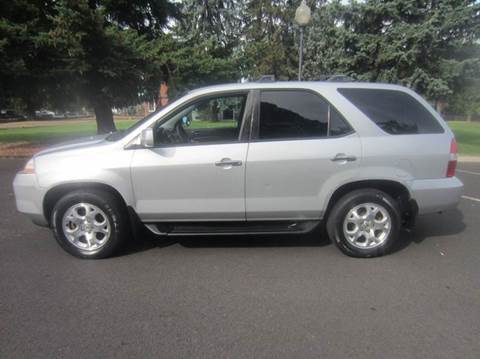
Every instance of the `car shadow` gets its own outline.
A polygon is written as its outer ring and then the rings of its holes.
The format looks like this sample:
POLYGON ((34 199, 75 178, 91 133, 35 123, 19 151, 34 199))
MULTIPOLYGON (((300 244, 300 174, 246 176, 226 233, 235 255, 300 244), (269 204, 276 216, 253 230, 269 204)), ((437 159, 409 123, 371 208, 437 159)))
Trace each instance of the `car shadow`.
POLYGON ((433 237, 441 237, 457 235, 463 232, 466 227, 463 214, 459 209, 453 209, 442 213, 423 215, 417 218, 415 226, 411 229, 403 229, 400 235, 400 239, 397 243, 392 252, 397 252, 407 247, 413 243, 418 244, 433 237))
MULTIPOLYGON (((248 235, 229 235, 195 236, 190 235, 180 236, 156 236, 143 226, 138 228, 135 238, 120 255, 127 255, 152 249, 156 247, 160 248, 178 244, 187 248, 204 248, 279 247, 323 247, 331 243, 323 226, 319 226, 308 234, 296 234, 248 235)), ((392 253, 399 252, 413 243, 419 244, 431 237, 439 237, 455 235, 464 231, 466 226, 463 220, 463 214, 459 209, 443 212, 445 213, 419 216, 413 229, 409 230, 403 229, 397 242, 392 250, 392 253)))
POLYGON ((151 249, 155 247, 161 248, 177 244, 187 248, 197 248, 260 247, 319 247, 329 245, 330 241, 326 235, 323 227, 319 226, 311 232, 306 234, 290 234, 250 235, 192 235, 170 236, 162 236, 154 235, 145 228, 139 228, 134 241, 131 241, 122 255, 126 255, 151 249))

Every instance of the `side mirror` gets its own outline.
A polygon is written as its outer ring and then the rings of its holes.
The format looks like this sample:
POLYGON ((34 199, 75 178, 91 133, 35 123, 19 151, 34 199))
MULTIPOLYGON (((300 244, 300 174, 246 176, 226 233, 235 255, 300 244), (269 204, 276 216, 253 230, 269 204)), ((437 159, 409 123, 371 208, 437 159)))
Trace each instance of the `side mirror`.
POLYGON ((147 148, 155 147, 154 146, 154 135, 153 128, 146 128, 148 129, 144 129, 141 134, 141 146, 147 148))

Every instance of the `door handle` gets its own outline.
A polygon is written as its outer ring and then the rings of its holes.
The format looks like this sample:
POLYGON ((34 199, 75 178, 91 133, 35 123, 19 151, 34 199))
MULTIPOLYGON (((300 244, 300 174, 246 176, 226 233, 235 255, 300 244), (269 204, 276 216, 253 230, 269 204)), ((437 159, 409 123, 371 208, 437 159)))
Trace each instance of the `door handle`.
POLYGON ((336 162, 349 162, 356 161, 356 157, 354 156, 349 156, 342 153, 340 153, 335 156, 335 157, 331 159, 331 161, 336 162))
POLYGON ((215 162, 215 166, 225 167, 240 166, 242 165, 242 161, 238 160, 232 160, 229 158, 223 158, 222 160, 215 162))

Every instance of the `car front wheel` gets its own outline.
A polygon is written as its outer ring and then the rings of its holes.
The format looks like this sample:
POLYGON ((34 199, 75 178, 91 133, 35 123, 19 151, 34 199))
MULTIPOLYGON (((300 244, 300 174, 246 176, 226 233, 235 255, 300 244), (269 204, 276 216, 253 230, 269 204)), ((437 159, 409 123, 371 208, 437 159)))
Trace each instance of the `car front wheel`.
POLYGON ((388 252, 397 239, 400 227, 400 212, 397 202, 388 195, 382 191, 373 189, 362 189, 353 191, 343 196, 334 206, 327 220, 327 230, 330 238, 342 252, 350 256, 357 257, 371 257, 380 256, 388 252))
POLYGON ((52 225, 56 239, 63 249, 75 256, 82 258, 104 258, 110 256, 122 246, 128 236, 128 218, 126 212, 115 196, 107 192, 95 190, 77 190, 63 196, 56 204, 52 213, 52 225))

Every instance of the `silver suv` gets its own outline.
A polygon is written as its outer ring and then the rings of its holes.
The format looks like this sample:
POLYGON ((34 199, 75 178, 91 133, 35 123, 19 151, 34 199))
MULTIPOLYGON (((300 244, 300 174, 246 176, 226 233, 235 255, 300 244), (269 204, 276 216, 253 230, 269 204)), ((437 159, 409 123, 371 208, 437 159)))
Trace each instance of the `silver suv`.
POLYGON ((464 185, 455 177, 457 149, 453 134, 442 119, 425 100, 410 90, 399 86, 380 84, 323 82, 273 82, 222 85, 195 90, 159 111, 143 119, 125 131, 49 148, 35 155, 17 175, 13 183, 18 211, 28 215, 37 224, 52 227, 59 244, 71 254, 84 258, 102 258, 110 255, 132 236, 132 224, 138 221, 158 235, 223 234, 306 233, 323 223, 331 240, 346 254, 359 257, 371 257, 385 254, 396 241, 402 226, 411 224, 417 214, 439 212, 457 206, 464 185))

